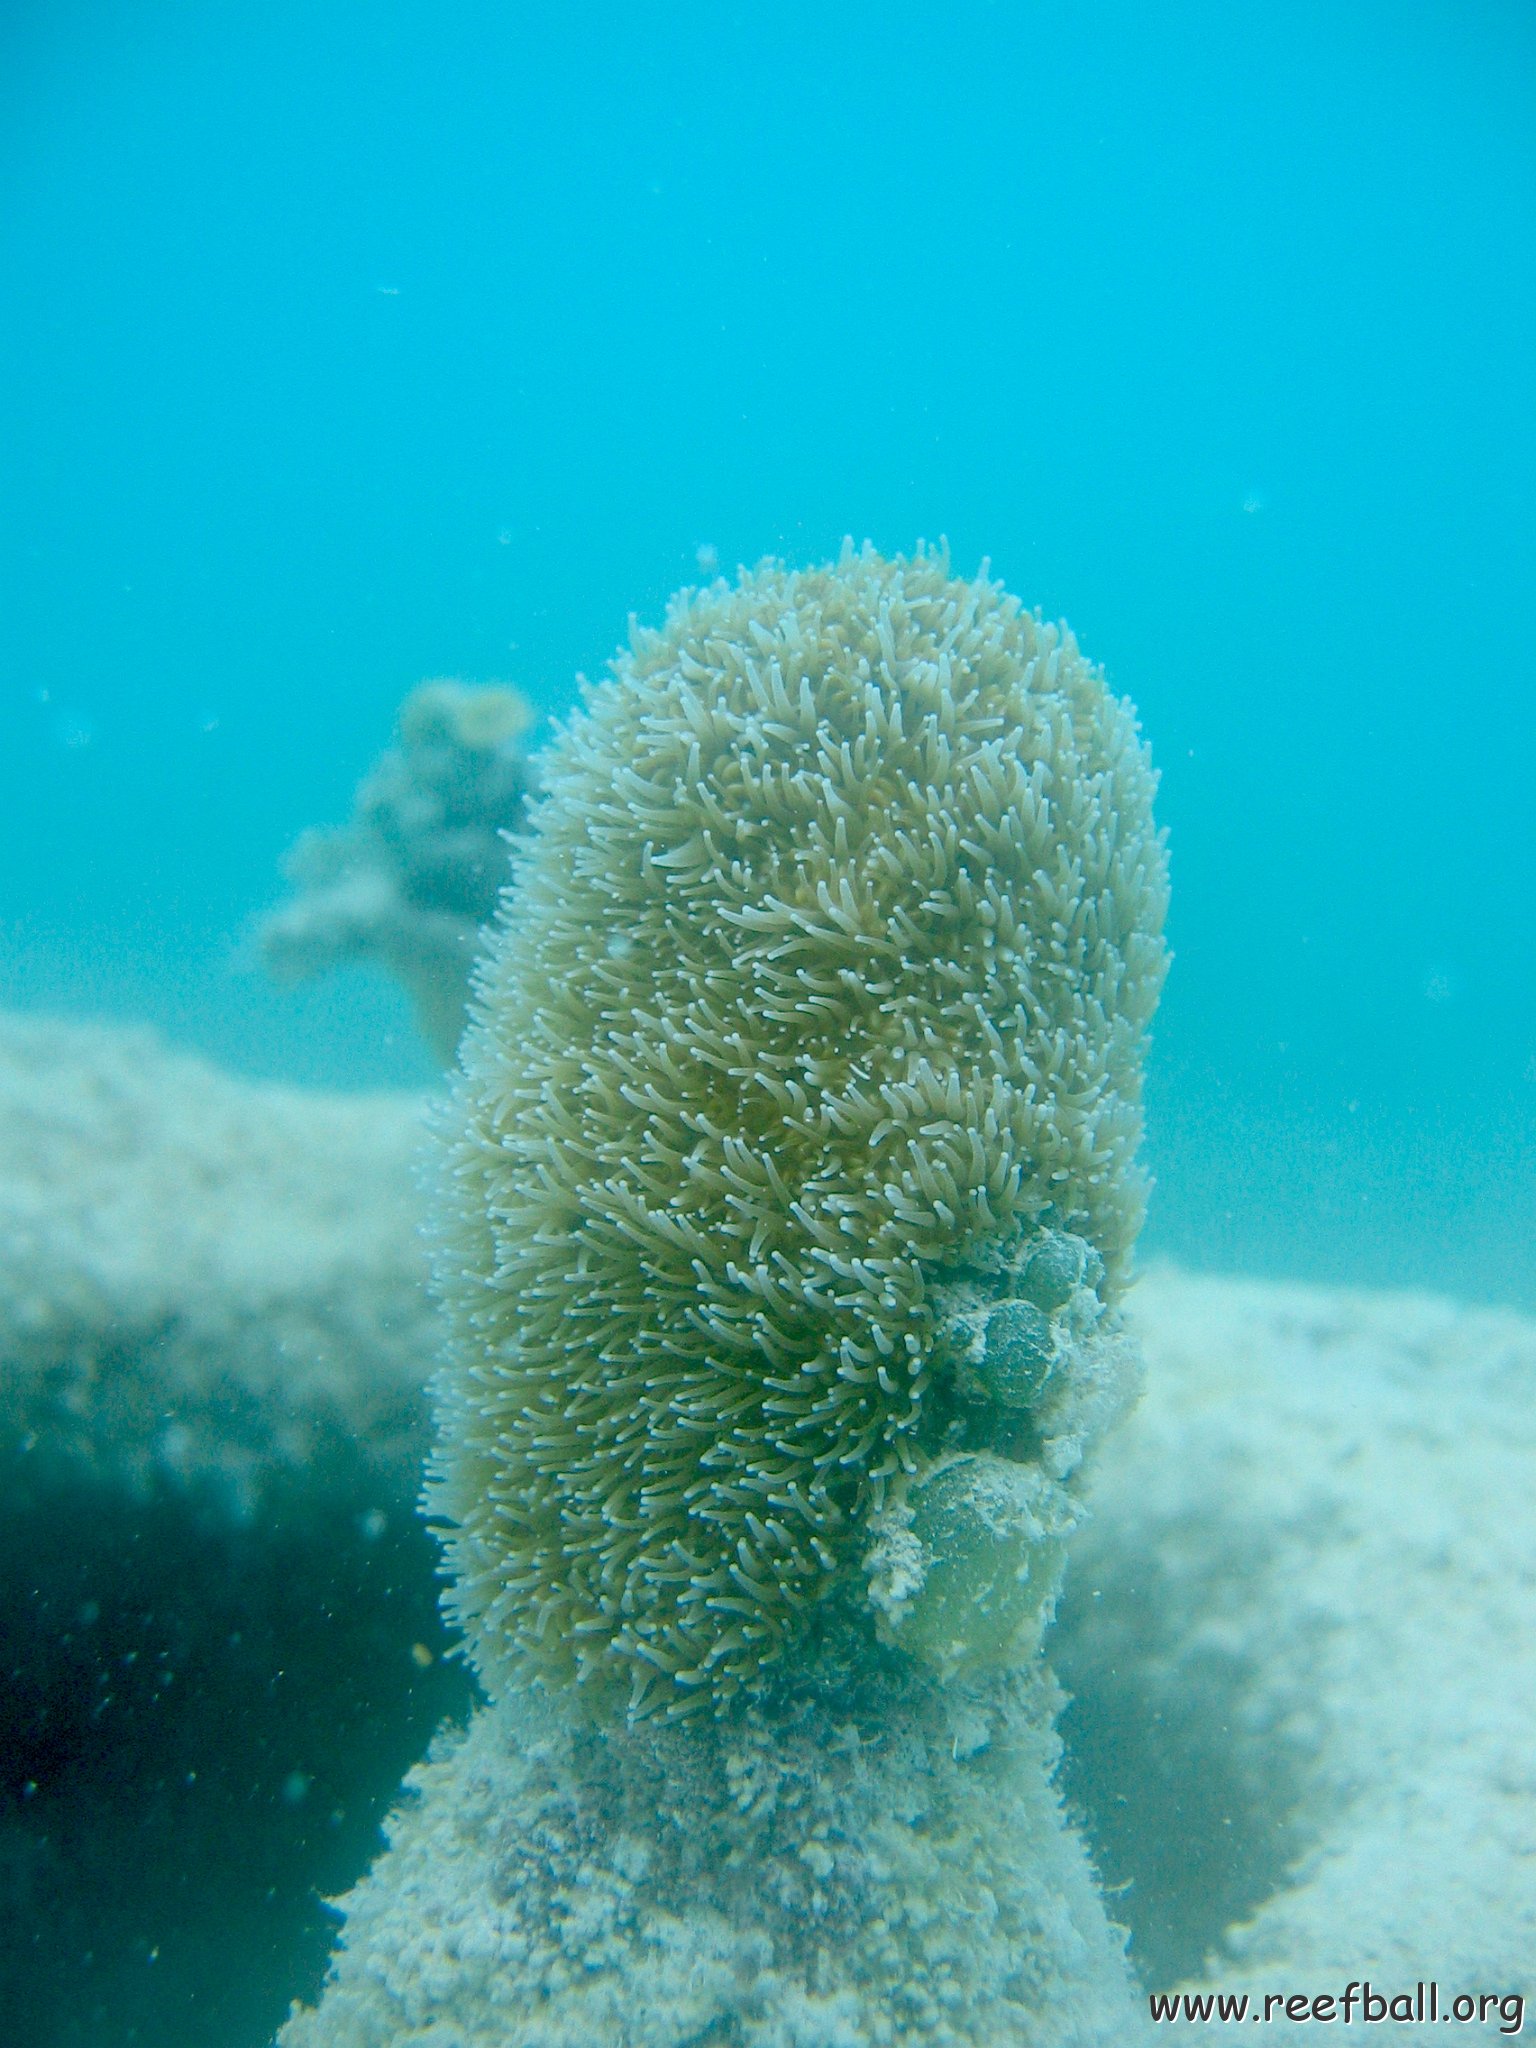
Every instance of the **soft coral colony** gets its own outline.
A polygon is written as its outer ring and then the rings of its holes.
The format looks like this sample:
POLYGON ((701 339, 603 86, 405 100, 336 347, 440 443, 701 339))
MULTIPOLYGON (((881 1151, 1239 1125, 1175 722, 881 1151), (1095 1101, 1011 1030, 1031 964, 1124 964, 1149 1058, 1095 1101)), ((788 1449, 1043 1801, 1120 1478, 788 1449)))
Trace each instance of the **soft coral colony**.
POLYGON ((661 631, 640 631, 544 758, 538 801, 480 977, 441 1177, 437 1272, 453 1330, 431 1504, 448 1521, 457 1608, 492 1683, 531 1671, 674 1715, 733 1698, 793 1647, 862 1610, 867 1625, 947 1670, 1006 1660, 1030 1648, 1051 1600, 1079 1453, 1135 1380, 1113 1311, 1145 1200, 1136 1158, 1144 1039, 1164 972, 1165 852, 1150 811, 1155 780, 1129 704, 1113 696, 1066 631, 1042 624, 991 580, 956 581, 942 553, 885 560, 868 547, 808 573, 772 564, 676 601, 661 631))
POLYGON ((452 1600, 491 1698, 466 1734, 414 1773, 386 1855, 344 1904, 345 1931, 320 2008, 290 2021, 284 2048, 378 2048, 450 2033, 467 2048, 677 2048, 685 2041, 758 2048, 1087 2048, 1137 2031, 1124 1950, 1054 1786, 1060 1694, 1037 1649, 1079 1509, 1082 1455, 1136 1389, 1139 1357, 1116 1308, 1145 1195, 1136 1164, 1143 1043, 1164 970, 1165 852, 1150 815, 1154 779, 1132 715, 1063 631, 1041 624, 989 579, 955 580, 942 554, 887 560, 868 549, 804 574, 773 564, 676 601, 660 632, 639 632, 551 747, 485 957, 439 1146, 434 1262, 450 1333, 429 1502, 446 1529, 452 1600))

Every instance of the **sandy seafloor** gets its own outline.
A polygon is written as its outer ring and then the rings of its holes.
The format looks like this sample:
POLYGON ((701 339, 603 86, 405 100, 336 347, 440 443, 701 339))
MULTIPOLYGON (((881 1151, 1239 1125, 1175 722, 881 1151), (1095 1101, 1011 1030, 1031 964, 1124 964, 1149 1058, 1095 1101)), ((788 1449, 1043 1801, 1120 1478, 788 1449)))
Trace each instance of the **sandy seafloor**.
MULTIPOLYGON (((258 2048, 294 2001, 315 2004, 338 1919, 319 1900, 354 1890, 335 1982, 291 2042, 472 2048, 515 2038, 486 2017, 503 1915, 488 1820, 466 1819, 465 1772, 502 1739, 487 1716, 416 1779, 370 1878, 380 1821, 441 1718, 462 1726, 471 1691, 435 1617, 431 1550, 413 1514, 436 1332, 424 1292, 415 1179, 421 1098, 333 1096, 236 1081, 140 1032, 16 1019, 0 1027, 0 1413, 8 1480, 0 1512, 7 1658, 0 1999, 18 2043, 258 2048)), ((1251 1282, 1153 1266, 1129 1302, 1149 1363, 1145 1399, 1102 1451, 1047 1660, 1067 1696, 1057 1783, 1097 1877, 1093 1911, 1129 1931, 1132 1969, 1096 2016, 1031 2035, 1042 2042, 1135 2037, 1147 1987, 1328 1994, 1366 1977, 1382 1992, 1531 1993, 1536 1931, 1536 1323, 1440 1298, 1251 1282)), ((853 2048, 878 2040, 993 2041, 960 2003, 886 2036, 853 2003, 790 2019, 737 1973, 700 1987, 686 2027, 657 2031, 637 1999, 610 1998, 634 2040, 853 2048)), ((1270 2024, 1266 2040, 1437 2040, 1500 2032, 1494 2010, 1482 2026, 1270 2024)), ((592 1982, 626 1968, 623 1944, 584 1966, 592 1982)))

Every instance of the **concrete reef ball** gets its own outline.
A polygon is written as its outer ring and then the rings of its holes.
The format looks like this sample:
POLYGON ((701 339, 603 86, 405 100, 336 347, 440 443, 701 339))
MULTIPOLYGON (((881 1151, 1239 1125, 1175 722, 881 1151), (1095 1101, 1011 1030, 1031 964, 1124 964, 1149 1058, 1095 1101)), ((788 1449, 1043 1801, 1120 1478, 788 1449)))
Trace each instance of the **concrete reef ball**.
POLYGON ((835 1612, 854 1613, 948 1672, 1027 1645, 1054 1590, 1053 1563, 1072 1515, 1062 1483, 1134 1377, 1113 1311, 1146 1194, 1135 1160, 1144 1039, 1165 970, 1166 854, 1151 817, 1155 778, 1133 717, 1063 629, 1043 624, 989 578, 956 581, 942 552, 885 560, 868 547, 807 573, 771 563, 675 600, 661 631, 640 629, 552 746, 479 981, 442 1148, 435 1268, 451 1331, 429 1505, 447 1524, 453 1601, 491 1689, 532 1673, 673 1715, 723 1703, 835 1612), (922 1605, 928 1578, 941 1605, 991 1587, 996 1640, 957 1642, 922 1605))

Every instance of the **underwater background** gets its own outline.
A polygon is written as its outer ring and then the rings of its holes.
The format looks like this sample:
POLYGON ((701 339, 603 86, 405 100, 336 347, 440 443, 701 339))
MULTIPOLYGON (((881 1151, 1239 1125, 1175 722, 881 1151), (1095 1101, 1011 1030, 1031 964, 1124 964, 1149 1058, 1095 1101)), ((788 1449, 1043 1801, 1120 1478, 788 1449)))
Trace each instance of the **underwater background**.
POLYGON ((1536 15, 1521 3, 869 7, 10 4, 0 25, 0 759, 5 766, 4 999, 12 1005, 145 1018, 244 1072, 352 1086, 426 1078, 401 1005, 369 982, 277 993, 240 968, 238 935, 279 890, 275 862, 303 824, 342 817, 405 692, 425 674, 514 679, 552 713, 700 563, 825 558, 847 533, 892 551, 945 534, 962 574, 987 556, 1009 588, 1071 626, 1144 716, 1173 843, 1175 960, 1152 1065, 1148 1152, 1159 1182, 1146 1248, 1245 1271, 1423 1285, 1534 1304, 1536 729, 1536 15))
MULTIPOLYGON (((806 565, 866 537, 890 554, 936 539, 1072 629, 1138 708, 1155 754, 1173 859, 1172 972, 1154 1032, 1146 1156, 1158 1182, 1141 1251, 1212 1271, 1401 1287, 1536 1310, 1536 22, 1525 0, 1371 0, 820 7, 8 0, 0 32, 0 1006, 44 1015, 142 1022, 237 1074, 346 1090, 424 1086, 436 1073, 397 989, 359 972, 285 990, 263 978, 249 937, 301 827, 343 818, 406 693, 425 676, 512 680, 553 717, 674 589, 772 554, 806 565)), ((437 1665, 398 1676, 345 1841, 309 1858, 279 1927, 258 1906, 282 1887, 293 1743, 253 1728, 272 1778, 241 1781, 205 1827, 254 1900, 238 1939, 280 1977, 299 1921, 317 1974, 330 1932, 310 1895, 347 1884, 369 1857, 378 1805, 466 1684, 437 1665), (264 1814, 259 1856, 237 1816, 264 1814)), ((42 1998, 28 2042, 196 2040, 224 1972, 215 1953, 188 1999, 79 2017, 42 1998)), ((366 1559, 380 1606, 437 1653, 426 1537, 410 1529, 366 1559)), ((237 1660, 202 1667, 213 1720, 272 1686, 253 1626, 237 1660)), ((356 1592, 305 1564, 265 1562, 318 1617, 356 1592)), ((227 2043, 262 2040, 272 1994, 240 1982, 227 2043)), ((202 1561, 226 1597, 242 1566, 202 1561)), ((59 1982, 88 1936, 65 1927, 59 1982)))

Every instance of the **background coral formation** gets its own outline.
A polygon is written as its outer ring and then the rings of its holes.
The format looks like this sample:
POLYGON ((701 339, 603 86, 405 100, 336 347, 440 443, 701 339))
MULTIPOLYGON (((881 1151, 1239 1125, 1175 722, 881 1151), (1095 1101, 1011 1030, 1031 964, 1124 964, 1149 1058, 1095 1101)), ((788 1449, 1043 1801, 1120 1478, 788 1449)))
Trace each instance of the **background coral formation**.
POLYGON ((463 1026, 471 963, 480 926, 491 916, 508 867, 503 835, 521 821, 531 773, 521 743, 534 714, 517 690, 441 680, 421 684, 400 707, 398 746, 382 755, 357 789, 352 820, 344 827, 311 829, 298 840, 284 864, 296 896, 262 920, 258 943, 270 972, 282 979, 301 979, 347 961, 374 961, 401 981, 413 999, 423 1032, 444 1061, 451 1057, 463 1026))
POLYGON ((455 1598, 485 1668, 500 1680, 523 1665, 629 1682, 633 1703, 686 1711, 750 1678, 856 1549, 861 1529, 921 1463, 936 1357, 934 1281, 1001 1248, 1018 1261, 1047 1226, 1078 1234, 1117 1286, 1142 1213, 1143 1185, 1135 1164, 1143 1039, 1163 974, 1164 859, 1151 819, 1153 776, 1131 715, 1063 632, 1035 621, 995 583, 955 581, 941 556, 885 561, 868 548, 807 574, 772 565, 676 602, 661 632, 642 631, 543 762, 544 790, 480 984, 441 1202, 439 1278, 455 1332, 434 1505, 452 1519, 455 1598))

